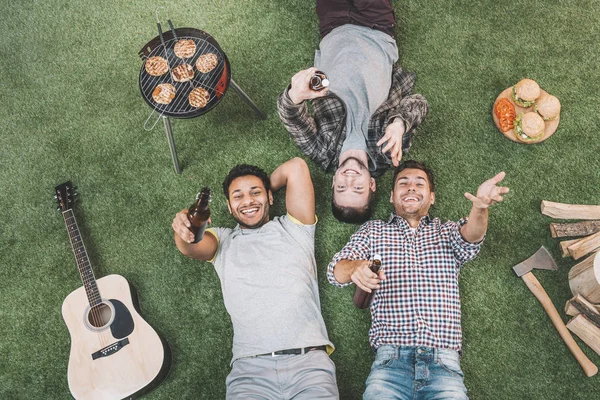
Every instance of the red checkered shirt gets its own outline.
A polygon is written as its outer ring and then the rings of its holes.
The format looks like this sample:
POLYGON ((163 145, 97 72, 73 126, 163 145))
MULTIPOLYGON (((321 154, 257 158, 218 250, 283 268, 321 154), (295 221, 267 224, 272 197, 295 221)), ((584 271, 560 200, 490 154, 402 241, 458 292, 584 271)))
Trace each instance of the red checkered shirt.
POLYGON ((443 224, 436 218, 423 217, 414 233, 405 219, 393 214, 387 222, 380 220, 370 221, 362 225, 340 252, 335 255, 328 267, 327 277, 330 283, 339 287, 347 286, 336 281, 333 273, 335 265, 341 260, 368 260, 378 253, 382 260, 382 268, 387 278, 381 282, 370 306, 372 324, 369 332, 370 344, 374 350, 383 345, 416 346, 461 350, 461 317, 458 278, 461 266, 478 254, 482 243, 468 243, 460 233, 460 229, 467 221, 466 217, 457 222, 449 221, 443 224))

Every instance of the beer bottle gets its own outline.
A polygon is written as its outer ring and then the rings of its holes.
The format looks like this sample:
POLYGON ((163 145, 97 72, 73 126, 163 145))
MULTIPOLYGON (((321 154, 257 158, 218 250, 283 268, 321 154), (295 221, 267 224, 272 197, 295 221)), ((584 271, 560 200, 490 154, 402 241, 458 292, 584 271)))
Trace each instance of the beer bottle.
POLYGON ((194 233, 195 237, 194 243, 198 243, 203 238, 210 214, 209 203, 211 200, 210 188, 205 187, 196 195, 196 202, 189 207, 188 214, 188 218, 191 224, 189 229, 194 233))
MULTIPOLYGON (((363 290, 359 287, 357 287, 353 299, 353 301, 356 307, 360 309, 364 309, 369 307, 371 303, 375 293, 375 288, 370 293, 363 290)), ((369 267, 371 271, 377 274, 381 268, 382 264, 381 260, 381 256, 375 255, 373 259, 370 263, 369 267)))
POLYGON ((309 86, 311 90, 318 91, 322 90, 329 86, 329 79, 328 81, 326 74, 321 71, 316 71, 312 77, 311 78, 309 86))

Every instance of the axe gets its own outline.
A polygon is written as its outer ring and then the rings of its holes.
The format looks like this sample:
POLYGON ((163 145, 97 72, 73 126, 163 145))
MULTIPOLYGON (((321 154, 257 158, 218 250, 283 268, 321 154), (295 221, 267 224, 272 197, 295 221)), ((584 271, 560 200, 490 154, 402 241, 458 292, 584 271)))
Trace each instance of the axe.
POLYGON ((537 252, 526 260, 513 267, 514 272, 522 279, 541 304, 551 319, 553 324, 564 341, 581 366, 588 377, 595 375, 598 371, 598 367, 590 361, 578 346, 562 320, 551 300, 539 282, 535 277, 531 271, 534 269, 543 269, 558 270, 557 266, 554 260, 545 247, 543 245, 537 252))

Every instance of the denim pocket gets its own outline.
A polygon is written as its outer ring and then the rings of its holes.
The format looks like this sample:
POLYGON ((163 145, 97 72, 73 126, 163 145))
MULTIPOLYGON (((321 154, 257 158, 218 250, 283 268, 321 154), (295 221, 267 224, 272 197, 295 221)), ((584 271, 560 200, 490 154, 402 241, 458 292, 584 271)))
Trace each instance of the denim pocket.
POLYGON ((464 379, 464 375, 460 366, 460 359, 458 353, 453 351, 439 351, 436 362, 439 366, 447 372, 464 379))

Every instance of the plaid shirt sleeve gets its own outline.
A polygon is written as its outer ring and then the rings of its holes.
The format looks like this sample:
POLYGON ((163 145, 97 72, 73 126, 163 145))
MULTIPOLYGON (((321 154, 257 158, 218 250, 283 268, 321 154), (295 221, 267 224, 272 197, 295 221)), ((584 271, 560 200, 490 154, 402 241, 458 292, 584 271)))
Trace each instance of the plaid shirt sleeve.
POLYGON ((443 226, 448 229, 451 246, 459 268, 465 263, 475 258, 479 253, 482 245, 486 237, 479 242, 475 243, 470 243, 463 238, 460 232, 460 228, 468 222, 468 218, 466 217, 457 222, 450 221, 443 226))
POLYGON ((311 116, 307 101, 295 105, 289 97, 289 86, 280 96, 278 102, 278 112, 281 120, 288 131, 292 139, 303 153, 316 163, 326 170, 337 164, 345 135, 345 124, 346 112, 342 101, 335 94, 330 93, 324 97, 311 100, 312 112, 311 116))
POLYGON ((343 247, 341 251, 337 253, 329 264, 327 270, 327 276, 329 283, 340 288, 345 287, 351 284, 351 282, 344 284, 339 283, 334 276, 334 268, 337 263, 342 260, 369 260, 371 256, 370 248, 371 248, 369 231, 370 233, 370 223, 368 222, 360 226, 359 230, 352 235, 348 243, 343 247))

